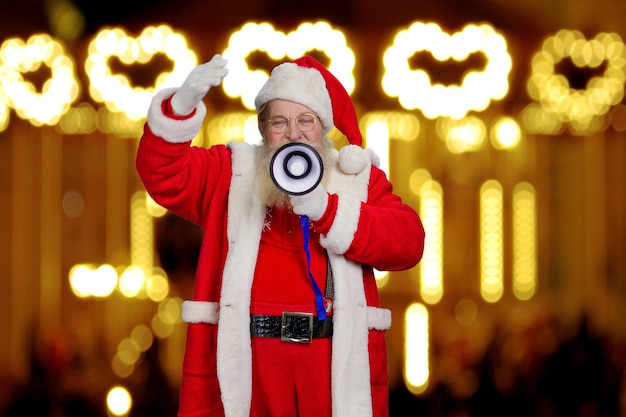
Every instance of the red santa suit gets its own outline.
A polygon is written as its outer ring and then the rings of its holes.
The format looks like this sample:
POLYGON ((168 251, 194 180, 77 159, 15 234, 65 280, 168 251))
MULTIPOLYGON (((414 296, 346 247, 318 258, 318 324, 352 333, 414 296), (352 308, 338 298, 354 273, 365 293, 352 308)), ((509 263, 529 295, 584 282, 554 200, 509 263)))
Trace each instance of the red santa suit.
MULTIPOLYGON (((167 100, 176 90, 163 90, 154 97, 137 156, 137 170, 147 190, 157 202, 171 211, 196 223, 203 229, 203 239, 196 275, 193 300, 183 303, 183 319, 189 323, 181 389, 179 416, 224 415, 228 417, 250 415, 253 373, 250 327, 251 297, 260 242, 266 222, 267 209, 256 193, 258 186, 256 159, 259 147, 238 141, 206 148, 191 147, 189 143, 199 130, 207 111, 201 102, 189 118, 176 118, 167 109, 167 100)), ((320 231, 319 244, 326 250, 334 278, 333 325, 331 367, 332 416, 387 416, 387 369, 384 333, 391 325, 391 312, 380 307, 372 268, 391 271, 407 269, 419 262, 423 251, 424 231, 418 215, 392 192, 392 186, 381 170, 376 167, 377 159, 373 152, 355 145, 349 145, 334 153, 333 163, 325 167, 328 180, 326 188, 331 197, 326 214, 315 227, 320 231)))

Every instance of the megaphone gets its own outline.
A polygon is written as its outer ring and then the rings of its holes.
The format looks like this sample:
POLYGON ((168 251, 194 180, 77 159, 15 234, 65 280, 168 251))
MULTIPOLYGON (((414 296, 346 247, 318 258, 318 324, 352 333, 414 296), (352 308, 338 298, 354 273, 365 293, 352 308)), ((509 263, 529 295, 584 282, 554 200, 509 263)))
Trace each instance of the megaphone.
POLYGON ((277 150, 271 159, 270 168, 270 173, 272 180, 278 189, 287 194, 296 196, 306 194, 310 192, 321 182, 323 174, 323 163, 321 157, 315 149, 309 145, 299 142, 290 142, 277 150))

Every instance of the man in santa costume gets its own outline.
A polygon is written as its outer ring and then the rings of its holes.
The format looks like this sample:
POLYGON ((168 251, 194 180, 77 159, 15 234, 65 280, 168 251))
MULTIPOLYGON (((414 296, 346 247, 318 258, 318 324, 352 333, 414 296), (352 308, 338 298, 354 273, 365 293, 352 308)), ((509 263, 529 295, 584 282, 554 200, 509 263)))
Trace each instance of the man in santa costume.
POLYGON ((391 311, 380 308, 373 268, 391 271, 409 269, 418 263, 423 253, 424 229, 416 212, 395 195, 373 152, 363 148, 354 107, 342 84, 321 64, 309 56, 277 66, 255 100, 262 145, 237 142, 205 148, 189 146, 201 127, 207 110, 202 100, 211 87, 218 86, 227 73, 226 60, 219 55, 194 69, 180 88, 159 91, 153 99, 137 156, 137 170, 148 192, 162 206, 202 227, 203 237, 192 300, 183 303, 183 319, 189 323, 180 395, 179 416, 359 417, 388 415, 387 363, 384 336, 391 323, 391 311), (272 157, 278 148, 294 141, 312 146, 323 160, 323 179, 311 190, 296 196, 285 193, 271 181, 270 169, 272 157), (337 151, 326 135, 335 126, 351 143, 337 151))

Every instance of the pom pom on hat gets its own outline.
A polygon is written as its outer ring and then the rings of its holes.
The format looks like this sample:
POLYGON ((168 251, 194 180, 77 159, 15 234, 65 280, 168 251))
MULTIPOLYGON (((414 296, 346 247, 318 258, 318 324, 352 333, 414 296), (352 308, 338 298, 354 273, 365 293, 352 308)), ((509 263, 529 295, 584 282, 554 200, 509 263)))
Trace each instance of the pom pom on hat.
POLYGON ((257 111, 267 102, 277 99, 292 101, 310 108, 319 116, 326 134, 332 129, 333 125, 348 138, 349 143, 360 146, 362 145, 362 138, 359 128, 355 108, 349 95, 338 79, 319 62, 310 56, 305 56, 290 63, 280 64, 272 70, 271 76, 261 89, 255 100, 255 104, 257 111))

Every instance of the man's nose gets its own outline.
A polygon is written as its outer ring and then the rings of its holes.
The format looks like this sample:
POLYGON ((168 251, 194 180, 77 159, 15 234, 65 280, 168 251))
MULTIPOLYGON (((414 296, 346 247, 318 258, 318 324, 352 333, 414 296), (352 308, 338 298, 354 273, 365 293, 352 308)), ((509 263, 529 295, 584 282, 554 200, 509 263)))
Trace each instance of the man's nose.
POLYGON ((302 132, 301 131, 297 126, 297 122, 296 119, 290 119, 288 123, 287 132, 289 138, 291 139, 295 138, 299 138, 302 132))

